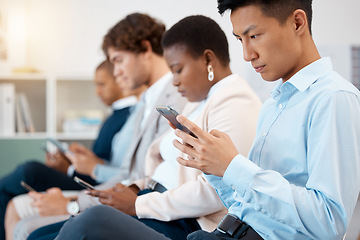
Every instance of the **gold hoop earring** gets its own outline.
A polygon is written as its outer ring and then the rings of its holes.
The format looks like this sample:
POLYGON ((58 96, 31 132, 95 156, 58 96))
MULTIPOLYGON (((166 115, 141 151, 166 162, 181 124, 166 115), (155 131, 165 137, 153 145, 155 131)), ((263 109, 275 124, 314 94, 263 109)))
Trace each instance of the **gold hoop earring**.
POLYGON ((210 65, 207 66, 208 75, 208 79, 210 82, 214 80, 214 76, 213 67, 210 65))

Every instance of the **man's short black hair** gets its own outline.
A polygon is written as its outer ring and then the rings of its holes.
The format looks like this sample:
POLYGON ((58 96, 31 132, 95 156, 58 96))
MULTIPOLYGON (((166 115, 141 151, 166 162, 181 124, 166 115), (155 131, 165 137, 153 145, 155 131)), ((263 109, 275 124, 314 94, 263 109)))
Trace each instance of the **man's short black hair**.
POLYGON ((187 49, 189 54, 190 54, 195 58, 199 57, 203 54, 206 49, 212 50, 223 65, 228 65, 230 61, 228 46, 228 42, 225 34, 218 24, 213 20, 207 17, 200 15, 193 15, 185 18, 181 20, 164 33, 162 41, 162 45, 164 49, 178 44, 184 45, 187 49))
POLYGON ((311 34, 312 10, 312 0, 218 0, 218 10, 221 15, 227 10, 233 10, 237 8, 242 7, 253 5, 258 5, 261 9, 264 15, 270 17, 277 19, 280 23, 284 23, 291 14, 297 9, 303 10, 306 14, 310 32, 311 34))

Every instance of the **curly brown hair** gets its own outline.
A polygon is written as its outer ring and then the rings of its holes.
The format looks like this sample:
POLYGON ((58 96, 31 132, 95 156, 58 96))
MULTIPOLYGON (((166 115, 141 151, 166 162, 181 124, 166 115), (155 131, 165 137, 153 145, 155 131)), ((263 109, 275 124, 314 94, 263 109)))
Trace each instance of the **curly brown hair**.
POLYGON ((105 55, 108 57, 108 48, 113 47, 119 50, 123 50, 130 51, 136 53, 145 52, 147 48, 143 41, 146 40, 150 42, 153 52, 161 56, 163 55, 163 50, 161 46, 161 39, 163 34, 165 30, 165 25, 157 20, 153 18, 148 15, 139 13, 134 13, 127 16, 108 31, 103 40, 102 49, 105 55))

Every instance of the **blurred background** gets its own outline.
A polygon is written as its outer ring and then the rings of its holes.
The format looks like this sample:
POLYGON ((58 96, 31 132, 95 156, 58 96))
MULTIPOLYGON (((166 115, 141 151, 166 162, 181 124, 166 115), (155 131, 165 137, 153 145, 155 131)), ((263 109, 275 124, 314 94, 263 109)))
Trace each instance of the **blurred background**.
MULTIPOLYGON (((232 28, 227 14, 222 18, 217 12, 217 0, 134 0, 130 1, 118 0, 24 0, 0 0, 0 46, 6 44, 6 59, 2 61, 0 56, 0 73, 11 73, 13 69, 25 67, 47 73, 92 74, 94 68, 102 59, 103 55, 100 49, 102 38, 109 28, 129 13, 136 12, 148 13, 162 21, 169 27, 182 18, 194 14, 202 14, 210 17, 217 21, 226 33, 229 40, 233 71, 245 76, 248 64, 243 63, 241 45, 232 35, 232 28)), ((313 4, 313 34, 315 42, 320 46, 330 46, 330 48, 340 48, 349 45, 355 45, 360 44, 360 31, 358 31, 360 2, 356 0, 345 0, 340 3, 334 0, 315 0, 313 4)), ((344 69, 339 70, 346 73, 344 69)), ((252 81, 249 76, 248 81, 252 81)))

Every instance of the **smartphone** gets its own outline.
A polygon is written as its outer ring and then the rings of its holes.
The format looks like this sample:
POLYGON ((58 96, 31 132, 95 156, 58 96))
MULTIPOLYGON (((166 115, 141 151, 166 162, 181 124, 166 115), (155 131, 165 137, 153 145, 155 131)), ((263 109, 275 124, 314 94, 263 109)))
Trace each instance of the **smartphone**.
POLYGON ((63 154, 68 154, 73 155, 75 154, 71 151, 69 149, 67 145, 53 138, 48 138, 48 140, 56 146, 63 154))
POLYGON ((73 178, 75 182, 89 190, 95 190, 94 186, 93 186, 85 181, 81 179, 76 176, 73 178))
POLYGON ((35 190, 29 185, 23 181, 20 182, 22 187, 24 187, 27 191, 31 191, 38 192, 35 190))
POLYGON ((174 109, 169 106, 157 106, 156 109, 159 113, 172 123, 175 127, 187 133, 196 138, 197 138, 197 136, 184 126, 177 121, 176 118, 179 113, 174 109))

